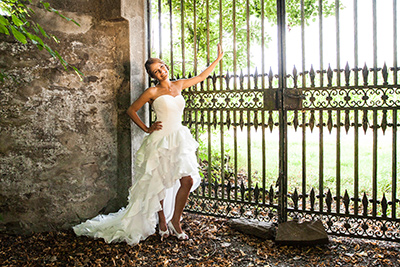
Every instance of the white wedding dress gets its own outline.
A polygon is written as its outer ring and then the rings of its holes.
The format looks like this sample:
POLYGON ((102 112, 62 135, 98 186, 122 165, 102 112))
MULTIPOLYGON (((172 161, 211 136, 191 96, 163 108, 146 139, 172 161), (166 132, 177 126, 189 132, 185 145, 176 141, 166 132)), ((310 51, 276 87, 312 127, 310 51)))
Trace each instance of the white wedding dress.
POLYGON ((168 223, 173 214, 176 194, 180 186, 180 177, 191 176, 193 180, 192 192, 200 185, 200 177, 198 171, 198 165, 195 153, 198 143, 193 138, 188 128, 182 125, 181 122, 185 101, 182 95, 174 97, 170 95, 162 95, 153 101, 152 107, 156 111, 157 121, 162 121, 162 130, 154 132, 144 138, 143 142, 136 155, 134 184, 129 189, 128 205, 117 212, 106 215, 99 215, 72 228, 76 234, 99 238, 103 238, 107 243, 124 241, 131 245, 136 244, 155 233, 158 220, 157 212, 161 210, 160 200, 164 200, 163 209, 168 223))

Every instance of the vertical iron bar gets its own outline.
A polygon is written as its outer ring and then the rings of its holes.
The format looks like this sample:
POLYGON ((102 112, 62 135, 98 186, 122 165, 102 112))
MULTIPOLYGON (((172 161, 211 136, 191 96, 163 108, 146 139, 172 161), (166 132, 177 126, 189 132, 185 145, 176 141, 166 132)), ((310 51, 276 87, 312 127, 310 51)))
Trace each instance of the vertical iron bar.
MULTIPOLYGON (((207 48, 206 46, 207 52, 207 66, 210 65, 210 23, 209 4, 209 0, 206 0, 206 8, 207 32, 206 39, 207 37, 207 48)), ((207 82, 206 87, 208 91, 210 87, 210 81, 211 80, 207 79, 207 82)))
MULTIPOLYGON (((306 116, 304 110, 302 113, 302 165, 301 163, 302 169, 302 209, 306 211, 306 194, 307 196, 306 179, 306 116)), ((302 88, 305 89, 306 87, 306 77, 305 72, 306 74, 305 57, 305 19, 304 0, 301 0, 301 42, 302 64, 302 88)))
POLYGON ((284 100, 283 93, 286 87, 286 38, 285 33, 286 23, 285 18, 286 14, 285 7, 285 0, 277 0, 277 15, 278 37, 278 52, 279 88, 278 92, 279 92, 278 100, 280 104, 279 117, 279 188, 279 197, 278 218, 278 222, 283 222, 287 221, 287 114, 283 104, 284 100))
POLYGON ((339 14, 340 0, 336 0, 335 3, 335 10, 336 28, 336 51, 337 75, 337 86, 340 86, 340 80, 341 76, 340 69, 340 25, 339 14))
MULTIPOLYGON (((153 42, 152 43, 153 38, 152 31, 152 22, 151 24, 152 18, 152 10, 150 1, 146 1, 147 5, 147 19, 148 23, 147 34, 148 38, 147 45, 147 56, 148 58, 152 57, 152 54, 151 54, 153 42)), ((149 123, 153 122, 152 121, 151 116, 152 118, 152 112, 151 107, 148 107, 148 113, 147 118, 149 123)), ((151 78, 149 75, 147 81, 147 86, 150 86, 151 84, 151 78)))
MULTIPOLYGON (((354 213, 357 217, 359 213, 358 208, 359 204, 359 134, 358 110, 354 108, 354 213)), ((354 40, 354 86, 358 86, 359 82, 358 75, 359 75, 358 68, 358 0, 353 0, 353 6, 354 40)))
POLYGON ((194 50, 194 60, 193 65, 194 63, 193 70, 193 76, 196 76, 197 74, 197 19, 197 12, 196 1, 198 0, 193 0, 193 24, 194 36, 193 40, 194 50))
POLYGON ((221 183, 222 199, 224 199, 224 195, 225 177, 225 163, 224 138, 224 126, 223 121, 224 115, 223 117, 224 111, 223 109, 220 109, 220 131, 221 147, 220 151, 221 155, 221 183))
POLYGON ((264 63, 265 59, 265 31, 264 33, 265 29, 264 22, 265 24, 264 17, 264 0, 261 0, 261 58, 262 64, 261 68, 262 76, 262 88, 265 88, 265 67, 264 63))
POLYGON ((211 138, 211 114, 210 110, 207 110, 207 122, 208 130, 207 128, 208 138, 208 197, 211 198, 212 196, 212 172, 211 174, 212 166, 212 158, 211 149, 212 145, 211 138))
MULTIPOLYGON (((194 112, 195 118, 195 120, 193 124, 195 128, 195 140, 199 140, 199 128, 197 123, 199 118, 198 119, 198 114, 197 110, 193 110, 192 112, 194 112)), ((199 150, 196 150, 196 153, 198 161, 199 161, 199 150)), ((193 118, 189 117, 191 118, 190 120, 193 118)))
POLYGON ((323 128, 323 110, 319 110, 319 138, 320 142, 319 147, 319 211, 322 212, 323 210, 323 197, 324 191, 323 193, 324 173, 324 147, 323 128))
POLYGON ((377 9, 376 0, 374 0, 372 1, 373 5, 373 69, 374 67, 373 75, 374 85, 377 85, 378 81, 378 75, 377 51, 377 9))
POLYGON ((392 140, 392 218, 395 219, 397 218, 396 206, 397 202, 396 203, 397 197, 397 146, 397 111, 395 108, 393 111, 393 119, 392 140))
POLYGON ((358 42, 358 5, 357 0, 354 0, 353 5, 354 5, 353 9, 354 25, 354 71, 355 69, 354 76, 354 86, 358 86, 358 42))
POLYGON ((262 203, 265 204, 265 200, 266 182, 266 167, 267 169, 266 162, 266 142, 265 137, 266 139, 265 130, 265 111, 263 110, 261 111, 262 117, 262 159, 262 188, 263 192, 262 197, 263 200, 262 203))
MULTIPOLYGON (((336 121, 337 126, 336 147, 336 212, 340 214, 341 187, 341 135, 340 137, 341 129, 341 111, 337 109, 337 123, 336 121)), ((340 4, 340 0, 335 0, 335 8, 336 30, 336 52, 337 86, 339 87, 341 86, 340 55, 340 15, 339 10, 340 4)))
POLYGON ((236 28, 236 1, 233 1, 232 19, 233 35, 233 60, 234 84, 234 90, 236 90, 237 84, 237 80, 236 76, 237 70, 237 51, 236 28))
POLYGON ((206 0, 206 7, 207 31, 207 63, 207 67, 210 63, 210 22, 209 5, 209 0, 206 0))
POLYGON ((394 72, 393 70, 394 78, 394 84, 398 85, 396 84, 398 83, 397 72, 397 30, 397 0, 393 0, 393 48, 394 46, 393 53, 393 62, 394 72))
MULTIPOLYGON (((222 46, 223 27, 223 17, 222 4, 222 0, 219 0, 219 15, 220 13, 219 20, 219 42, 222 46)), ((221 78, 220 80, 222 85, 223 64, 223 60, 222 59, 219 63, 220 67, 220 74, 221 78)))
POLYGON ((303 210, 306 210, 306 201, 307 189, 306 184, 307 186, 306 166, 306 119, 306 115, 304 111, 302 113, 302 196, 303 196, 302 200, 302 204, 303 210))
MULTIPOLYGON (((220 122, 221 120, 220 127, 220 133, 221 145, 220 149, 221 157, 221 183, 222 199, 224 199, 224 195, 225 177, 225 170, 224 172, 225 166, 224 164, 225 160, 224 141, 224 134, 223 115, 223 111, 221 108, 220 117, 220 122)), ((220 82, 221 86, 220 90, 221 90, 223 86, 222 79, 221 77, 220 82)))
POLYGON ((173 50, 173 21, 172 4, 172 0, 169 0, 169 4, 170 20, 170 67, 170 74, 173 79, 174 76, 174 67, 173 50))
POLYGON ((251 153, 251 113, 250 109, 247 109, 247 156, 248 174, 248 178, 249 202, 251 202, 251 196, 250 192, 252 184, 252 176, 251 153))
MULTIPOLYGON (((265 204, 265 199, 266 195, 265 194, 267 186, 266 183, 266 170, 267 166, 266 161, 266 138, 265 129, 266 131, 265 122, 265 112, 267 111, 261 110, 262 118, 262 183, 263 195, 262 193, 263 202, 261 203, 265 204)), ((248 90, 251 87, 250 80, 250 25, 249 4, 249 0, 247 0, 247 15, 246 13, 247 19, 247 55, 248 59, 247 63, 248 75, 248 90)), ((264 58, 264 4, 264 0, 262 0, 261 5, 262 14, 261 12, 262 26, 262 63, 263 69, 262 88, 264 91, 264 95, 266 88, 264 82, 264 63, 265 65, 264 58)))
MULTIPOLYGON (((323 212, 323 170, 324 172, 323 165, 323 112, 324 111, 320 110, 319 129, 319 137, 320 141, 319 148, 319 210, 323 212)), ((319 18, 319 30, 320 62, 320 86, 322 89, 323 85, 324 76, 323 47, 323 0, 319 0, 318 16, 319 18)))
POLYGON ((158 32, 159 38, 159 58, 162 59, 162 25, 161 21, 162 17, 162 13, 161 9, 162 5, 161 0, 158 0, 158 12, 159 34, 158 32))
POLYGON ((373 217, 376 217, 377 213, 377 159, 377 147, 378 139, 377 141, 378 131, 377 110, 373 110, 373 150, 372 154, 373 158, 372 175, 372 186, 373 194, 372 192, 373 204, 373 217))
POLYGON ((320 87, 323 87, 323 79, 324 75, 323 66, 323 11, 323 0, 319 0, 319 7, 318 11, 319 23, 319 37, 320 55, 320 87))
POLYGON ((233 110, 233 122, 234 140, 234 163, 235 181, 235 201, 237 201, 238 197, 238 158, 237 160, 238 154, 237 133, 237 121, 236 110, 233 110))
MULTIPOLYGON (((152 22, 151 24, 152 18, 152 10, 150 1, 146 1, 147 5, 147 18, 148 22, 147 33, 148 38, 147 43, 147 56, 149 59, 152 55, 151 54, 152 49, 151 48, 153 44, 152 43, 152 22)), ((149 82, 149 86, 150 84, 150 76, 148 80, 149 82)), ((149 114, 151 113, 150 111, 149 114)))
POLYGON ((336 121, 337 126, 336 147, 336 198, 336 212, 340 214, 340 209, 341 189, 341 139, 341 111, 337 109, 337 123, 336 121))
POLYGON ((250 7, 249 0, 246 0, 246 20, 247 38, 247 60, 247 66, 248 84, 248 89, 250 89, 250 83, 251 79, 250 74, 250 63, 251 65, 250 56, 250 9, 249 11, 250 7))
POLYGON ((184 0, 182 0, 180 1, 181 15, 181 43, 182 61, 182 76, 185 77, 186 77, 185 64, 185 45, 184 24, 185 11, 184 8, 184 0))
POLYGON ((358 212, 359 192, 359 128, 358 123, 359 125, 358 118, 358 111, 356 108, 354 111, 354 212, 356 216, 358 216, 358 212))
POLYGON ((304 4, 304 0, 301 0, 301 40, 301 44, 302 62, 302 74, 303 72, 302 79, 302 88, 305 88, 306 86, 306 78, 305 71, 306 73, 305 60, 305 15, 304 4))

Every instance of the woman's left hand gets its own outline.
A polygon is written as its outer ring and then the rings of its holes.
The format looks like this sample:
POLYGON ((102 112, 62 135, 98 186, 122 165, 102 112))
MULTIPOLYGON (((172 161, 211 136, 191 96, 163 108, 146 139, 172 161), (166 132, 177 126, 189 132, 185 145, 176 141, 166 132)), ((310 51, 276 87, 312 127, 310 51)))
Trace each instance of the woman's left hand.
POLYGON ((220 43, 219 42, 217 46, 218 50, 217 60, 221 60, 224 54, 222 47, 220 43))

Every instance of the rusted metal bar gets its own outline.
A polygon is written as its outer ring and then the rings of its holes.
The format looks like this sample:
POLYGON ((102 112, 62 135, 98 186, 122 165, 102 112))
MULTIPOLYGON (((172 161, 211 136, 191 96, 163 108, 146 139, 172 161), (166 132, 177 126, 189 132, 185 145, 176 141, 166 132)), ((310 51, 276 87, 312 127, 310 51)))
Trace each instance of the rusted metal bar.
POLYGON ((303 72, 302 79, 302 87, 305 88, 306 84, 306 77, 305 54, 305 15, 304 4, 304 0, 301 0, 300 4, 301 6, 301 45, 302 63, 302 74, 303 72))
MULTIPOLYGON (((307 173, 306 171, 307 167, 306 157, 307 159, 306 152, 306 127, 307 129, 306 122, 306 114, 303 110, 302 115, 302 121, 301 126, 302 132, 302 165, 301 163, 302 169, 302 189, 301 193, 302 197, 302 209, 306 211, 306 206, 307 184, 307 173)), ((304 89, 306 86, 306 70, 305 61, 306 57, 305 52, 305 19, 304 0, 301 0, 300 4, 301 6, 301 42, 302 64, 302 88, 304 89)))
POLYGON ((341 70, 340 59, 340 20, 339 18, 340 0, 335 0, 335 11, 336 29, 336 60, 337 78, 337 86, 340 86, 341 73, 340 68, 341 70))
POLYGON ((158 56, 161 60, 162 56, 162 24, 161 19, 162 21, 162 9, 161 11, 162 4, 161 0, 158 0, 158 23, 159 47, 159 54, 158 56))
MULTIPOLYGON (((224 141, 224 126, 223 122, 224 114, 224 110, 221 109, 220 112, 220 140, 221 140, 220 144, 221 162, 221 167, 220 165, 221 171, 221 181, 222 189, 225 187, 223 187, 225 184, 225 151, 224 146, 225 148, 224 141)), ((224 199, 224 190, 222 190, 222 199, 224 199)))
MULTIPOLYGON (((248 186, 247 184, 249 191, 252 187, 252 169, 251 150, 252 146, 251 145, 251 112, 248 108, 247 113, 247 172, 248 178, 247 176, 248 182, 248 186)), ((251 202, 251 198, 250 191, 249 192, 249 202, 251 202)))
POLYGON ((320 87, 323 87, 324 76, 324 72, 323 49, 323 0, 319 0, 318 12, 319 24, 319 48, 320 66, 320 87))
MULTIPOLYGON (((206 18, 207 22, 206 23, 207 31, 206 35, 207 43, 207 65, 211 64, 210 63, 210 13, 209 0, 206 0, 206 18)), ((207 83, 207 90, 209 87, 209 83, 207 83)))
MULTIPOLYGON (((200 114, 196 111, 192 112, 191 110, 190 112, 190 118, 192 118, 192 114, 191 113, 195 113, 193 114, 195 118, 194 117, 195 139, 198 140, 199 140, 199 128, 197 124, 198 120, 199 122, 198 114, 200 114)), ((199 161, 199 150, 197 150, 196 153, 198 161, 199 161)))
POLYGON ((233 71, 234 89, 238 88, 237 87, 237 81, 236 77, 237 71, 237 49, 236 30, 236 1, 233 1, 232 10, 232 19, 233 37, 233 71))
POLYGON ((359 204, 359 132, 358 111, 356 108, 354 111, 354 213, 357 217, 359 213, 358 211, 359 204))
POLYGON ((336 212, 340 214, 340 210, 341 190, 341 134, 341 111, 337 109, 337 115, 336 113, 337 118, 336 125, 337 125, 336 132, 337 130, 336 141, 336 212))
POLYGON ((251 64, 250 57, 250 5, 249 0, 246 0, 246 27, 247 31, 246 42, 247 63, 248 87, 246 88, 250 89, 250 79, 251 81, 250 72, 250 68, 251 64))
POLYGON ((186 77, 185 63, 185 29, 184 25, 185 19, 185 11, 184 4, 185 0, 181 0, 180 2, 181 14, 181 19, 180 17, 181 23, 181 47, 182 65, 182 76, 185 77, 186 77))
POLYGON ((397 124, 398 126, 397 114, 398 110, 394 109, 392 112, 393 119, 392 138, 392 218, 395 219, 397 218, 397 167, 398 162, 397 159, 397 124))
POLYGON ((372 212, 372 216, 375 217, 377 216, 377 177, 378 157, 378 151, 377 153, 378 147, 378 127, 377 114, 377 110, 373 110, 373 127, 372 125, 373 133, 373 148, 372 155, 373 159, 372 166, 372 205, 373 209, 372 212))
POLYGON ((279 222, 283 222, 287 221, 287 158, 288 160, 287 151, 287 111, 283 107, 284 100, 283 91, 286 87, 286 35, 285 31, 286 27, 285 20, 286 15, 285 0, 277 0, 277 10, 278 40, 278 67, 279 79, 278 77, 280 96, 277 98, 281 105, 281 109, 279 112, 279 142, 280 146, 279 151, 279 199, 279 205, 278 212, 279 222))
POLYGON ((267 111, 262 110, 261 112, 262 116, 262 120, 261 118, 262 124, 262 128, 261 126, 262 134, 262 191, 262 203, 265 204, 266 192, 266 167, 267 169, 266 162, 266 137, 265 132, 266 128, 265 117, 265 112, 267 111))
MULTIPOLYGON (((222 46, 223 44, 222 40, 223 34, 223 19, 222 4, 222 0, 219 0, 219 15, 220 13, 219 20, 219 42, 222 46)), ((220 68, 220 72, 219 73, 221 77, 220 81, 222 85, 223 64, 223 60, 221 60, 219 64, 220 68)))
POLYGON ((261 61, 262 67, 261 65, 262 79, 262 88, 265 88, 265 65, 264 67, 265 59, 265 21, 264 16, 265 18, 264 11, 264 0, 261 0, 261 61))
POLYGON ((397 51, 398 53, 397 46, 397 36, 398 38, 397 31, 397 26, 398 28, 397 21, 397 0, 393 0, 393 70, 394 80, 394 84, 398 85, 398 79, 397 74, 398 70, 397 65, 397 51))
POLYGON ((171 77, 174 77, 174 61, 173 44, 173 21, 172 4, 172 0, 169 0, 169 10, 170 28, 170 63, 171 61, 169 68, 170 66, 170 73, 171 77))
POLYGON ((194 32, 193 45, 193 53, 194 57, 193 68, 193 75, 196 76, 197 74, 197 12, 196 14, 197 10, 196 4, 197 0, 193 0, 193 28, 194 32))
POLYGON ((359 0, 354 0, 353 3, 353 11, 354 31, 354 73, 354 85, 357 86, 358 86, 358 62, 358 3, 357 1, 359 0))
MULTIPOLYGON (((337 110, 337 120, 336 124, 337 126, 336 131, 337 133, 336 138, 336 212, 340 214, 341 190, 341 134, 341 115, 340 110, 337 110)), ((337 86, 341 86, 341 79, 340 44, 340 15, 339 11, 340 7, 340 0, 335 0, 335 10, 336 32, 336 72, 337 78, 336 80, 337 86)))
POLYGON ((212 188, 211 186, 213 181, 212 180, 212 155, 211 151, 212 147, 211 136, 212 136, 211 123, 211 118, 210 114, 211 112, 209 109, 207 112, 207 125, 208 143, 208 171, 208 197, 211 197, 212 195, 212 188))
POLYGON ((323 110, 319 110, 319 125, 318 123, 319 130, 319 179, 318 183, 319 187, 319 211, 322 212, 323 210, 323 199, 324 191, 323 193, 324 185, 324 149, 323 120, 324 119, 323 110))
POLYGON ((373 84, 376 85, 378 84, 378 69, 377 46, 377 9, 376 0, 372 0, 372 4, 373 20, 373 84))
POLYGON ((234 138, 234 164, 235 182, 235 201, 239 200, 238 199, 238 185, 239 187, 238 180, 238 159, 237 161, 238 156, 238 152, 237 133, 237 114, 236 110, 233 110, 233 122, 234 128, 233 126, 234 138))
POLYGON ((306 143, 307 145, 306 138, 306 127, 307 129, 306 122, 306 114, 304 110, 302 113, 302 166, 302 209, 306 211, 306 206, 307 186, 307 174, 306 169, 307 171, 306 165, 307 167, 306 160, 307 156, 306 155, 306 143))

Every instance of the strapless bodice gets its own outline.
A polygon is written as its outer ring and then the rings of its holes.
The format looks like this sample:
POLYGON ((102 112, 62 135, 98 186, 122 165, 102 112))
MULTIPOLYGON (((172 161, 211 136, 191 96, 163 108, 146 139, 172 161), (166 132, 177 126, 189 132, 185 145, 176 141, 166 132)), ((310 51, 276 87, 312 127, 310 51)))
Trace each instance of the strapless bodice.
POLYGON ((183 125, 181 124, 183 112, 185 105, 185 101, 182 95, 173 96, 169 95, 161 95, 153 101, 152 106, 154 111, 156 112, 157 120, 162 122, 162 130, 160 131, 160 135, 162 131, 163 133, 170 132, 177 128, 177 127, 183 125))

